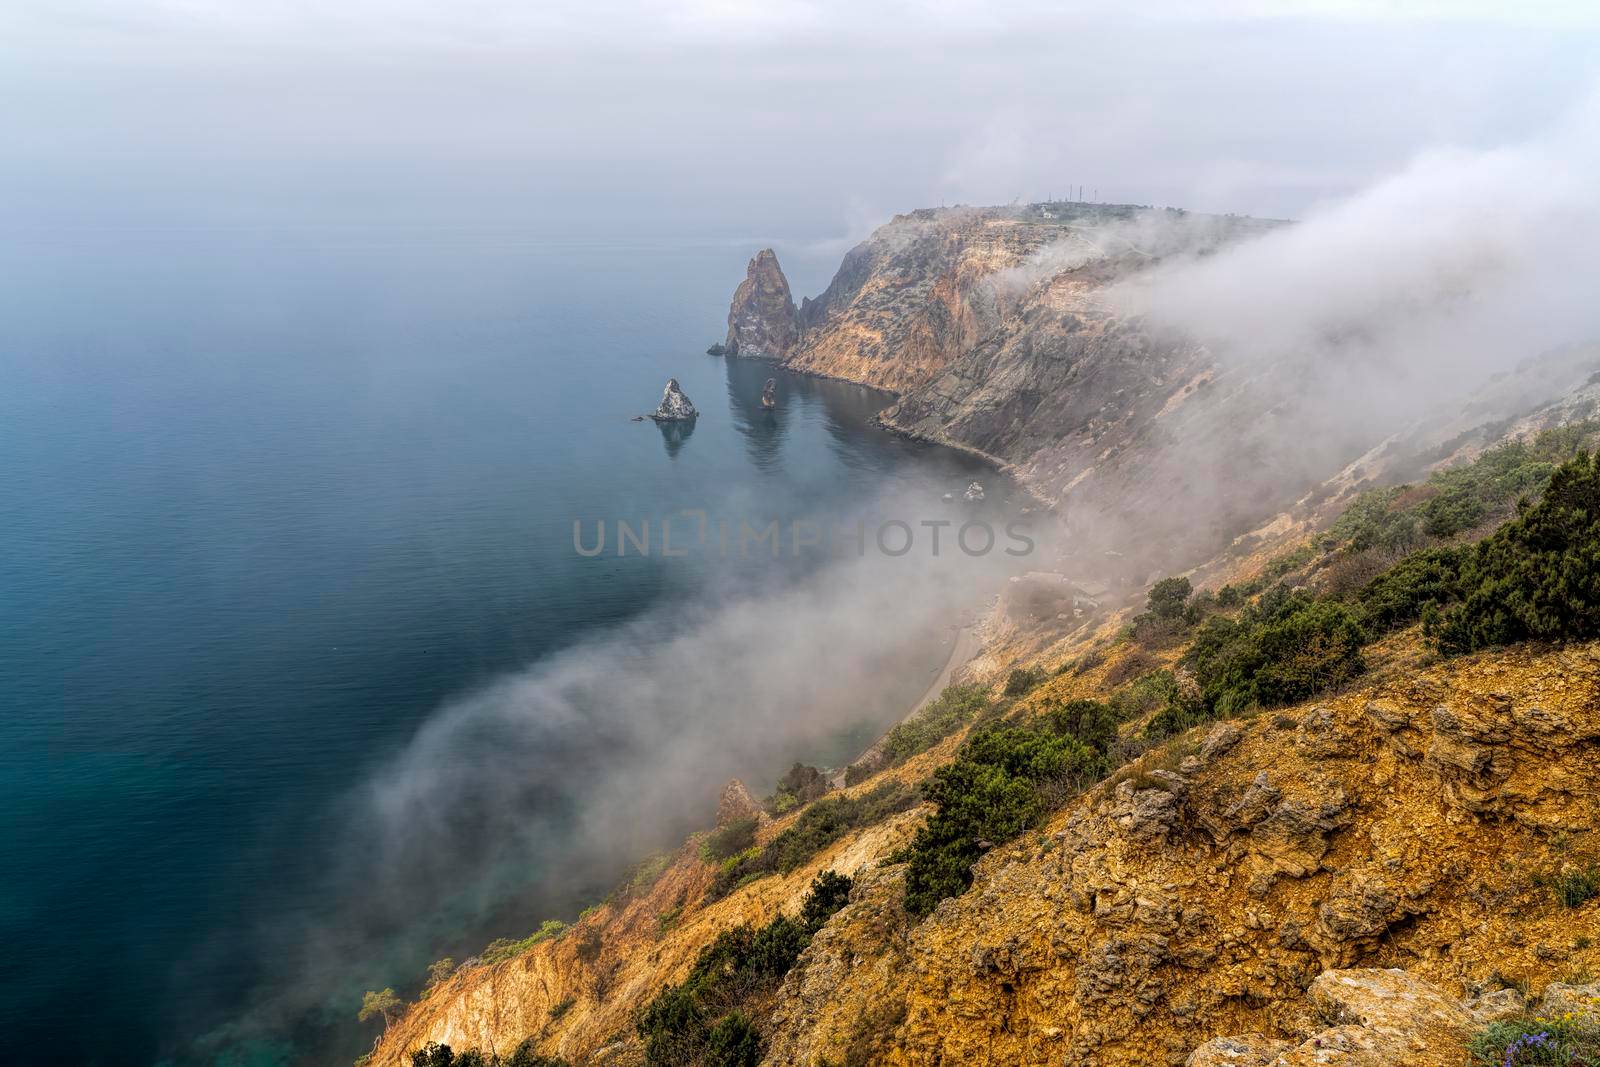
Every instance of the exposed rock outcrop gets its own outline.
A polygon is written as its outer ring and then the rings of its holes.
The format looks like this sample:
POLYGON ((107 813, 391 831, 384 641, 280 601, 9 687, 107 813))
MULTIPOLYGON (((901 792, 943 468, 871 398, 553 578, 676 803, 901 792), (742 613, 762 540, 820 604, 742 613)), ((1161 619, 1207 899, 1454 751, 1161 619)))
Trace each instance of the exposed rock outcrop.
POLYGON ((649 416, 657 422, 684 422, 694 420, 698 417, 697 409, 683 392, 675 378, 668 378, 659 407, 649 416))
POLYGON ((725 354, 781 361, 788 357, 799 336, 799 321, 788 283, 772 249, 762 249, 748 264, 746 277, 735 292, 728 316, 728 328, 724 350, 725 354))
POLYGON ((1464 1005, 1438 988, 1397 968, 1325 971, 1312 982, 1308 995, 1318 1016, 1333 1022, 1298 1044, 1267 1039, 1258 1034, 1209 1040, 1188 1057, 1185 1067, 1310 1067, 1335 1063, 1349 1067, 1458 1067, 1474 1021, 1464 1005))
POLYGON ((716 818, 716 827, 721 828, 745 819, 761 817, 762 811, 743 782, 736 778, 730 780, 724 788, 719 799, 716 818))

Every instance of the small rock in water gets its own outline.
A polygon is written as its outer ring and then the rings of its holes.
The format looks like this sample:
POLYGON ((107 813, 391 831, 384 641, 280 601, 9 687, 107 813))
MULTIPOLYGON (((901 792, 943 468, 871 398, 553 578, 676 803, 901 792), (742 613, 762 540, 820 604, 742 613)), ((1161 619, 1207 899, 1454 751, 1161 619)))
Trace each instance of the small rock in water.
POLYGON ((984 499, 985 495, 982 485, 978 481, 973 481, 966 489, 964 493, 964 499, 968 501, 980 501, 984 499))
POLYGON ((697 418, 698 412, 688 397, 684 394, 675 378, 669 378, 660 404, 650 417, 659 422, 691 421, 697 418))
POLYGON ((765 383, 761 397, 761 404, 764 409, 772 410, 776 407, 776 380, 769 378, 765 383))

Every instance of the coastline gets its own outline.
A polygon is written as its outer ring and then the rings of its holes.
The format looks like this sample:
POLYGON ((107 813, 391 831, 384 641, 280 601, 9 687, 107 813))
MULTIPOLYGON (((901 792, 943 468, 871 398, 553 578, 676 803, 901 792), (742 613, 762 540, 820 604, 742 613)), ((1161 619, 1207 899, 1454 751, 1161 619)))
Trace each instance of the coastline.
POLYGON ((1007 478, 1041 508, 1053 512, 1057 505, 1020 475, 1015 464, 971 445, 935 437, 894 424, 884 418, 884 412, 901 400, 904 394, 899 391, 866 384, 855 379, 797 366, 764 356, 743 356, 723 354, 712 358, 760 363, 794 374, 819 380, 840 382, 890 397, 891 401, 873 415, 872 424, 887 432, 903 439, 945 448, 981 462, 1007 478))

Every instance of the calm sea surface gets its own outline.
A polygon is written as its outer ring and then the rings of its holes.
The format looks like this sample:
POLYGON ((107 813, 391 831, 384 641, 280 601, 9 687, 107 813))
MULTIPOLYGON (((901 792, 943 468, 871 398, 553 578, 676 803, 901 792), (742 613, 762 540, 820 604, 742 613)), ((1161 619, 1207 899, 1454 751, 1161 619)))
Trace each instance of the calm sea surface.
MULTIPOLYGON (((504 233, 248 235, 68 235, 9 243, 0 254, 0 851, 0 932, 10 963, 0 981, 0 1030, 23 1062, 141 1064, 198 1055, 216 1062, 346 1062, 372 1038, 348 1025, 348 987, 387 983, 370 958, 327 980, 335 1007, 309 1016, 302 1005, 232 1041, 233 1028, 303 964, 308 946, 258 931, 313 928, 330 910, 350 791, 409 744, 440 705, 722 580, 707 559, 580 559, 572 550, 572 520, 656 515, 696 503, 735 499, 750 514, 845 508, 894 483, 957 492, 974 470, 970 462, 890 438, 869 424, 885 397, 845 385, 779 376, 783 405, 774 417, 755 405, 768 368, 704 356, 754 244, 552 244, 504 233), (670 374, 705 413, 688 435, 628 420, 653 406, 670 374)), ((404 927, 433 942, 399 948, 381 925, 366 933, 408 963, 496 929, 496 916, 558 915, 602 891, 634 855, 550 890, 536 860, 499 879, 515 906, 479 886, 454 925, 448 907, 404 927)), ((860 730, 838 739, 839 753, 771 753, 772 767, 792 757, 838 758, 883 712, 864 708, 860 730)), ((547 781, 548 805, 584 805, 582 782, 547 781)), ((814 292, 834 255, 797 263, 814 292)), ((784 563, 785 579, 804 581, 805 563, 784 563)))

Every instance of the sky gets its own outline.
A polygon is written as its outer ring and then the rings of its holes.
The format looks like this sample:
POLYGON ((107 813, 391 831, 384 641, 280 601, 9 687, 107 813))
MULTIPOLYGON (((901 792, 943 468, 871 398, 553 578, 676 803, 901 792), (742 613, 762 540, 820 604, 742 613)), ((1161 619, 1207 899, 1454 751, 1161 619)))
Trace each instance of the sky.
POLYGON ((1600 8, 1591 3, 1359 2, 1189 4, 875 4, 781 0, 746 6, 717 0, 668 6, 625 0, 515 4, 493 0, 13 0, 0 7, 0 232, 87 228, 496 227, 567 237, 684 236, 848 241, 910 207, 1064 196, 1077 185, 1101 199, 1293 218, 1402 169, 1420 149, 1486 147, 1518 140, 1553 121, 1595 81, 1600 8))

